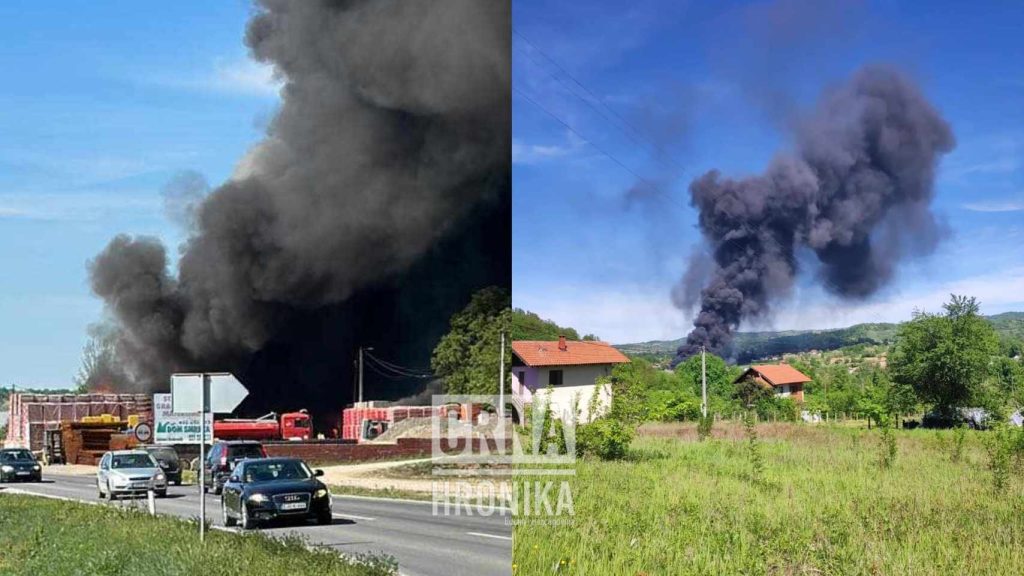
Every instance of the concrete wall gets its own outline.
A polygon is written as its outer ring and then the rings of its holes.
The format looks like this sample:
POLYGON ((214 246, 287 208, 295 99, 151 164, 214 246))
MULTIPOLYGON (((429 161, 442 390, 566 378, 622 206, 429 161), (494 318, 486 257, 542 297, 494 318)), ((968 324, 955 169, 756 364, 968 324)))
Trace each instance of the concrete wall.
MULTIPOLYGON (((599 365, 570 366, 556 367, 535 367, 513 366, 512 391, 521 398, 524 403, 534 403, 546 397, 551 370, 561 370, 563 375, 562 384, 552 388, 551 408, 554 414, 560 417, 578 411, 582 420, 586 422, 590 401, 596 388, 596 379, 610 375, 612 365, 599 365)), ((610 386, 605 386, 598 392, 599 404, 595 417, 604 414, 610 406, 611 400, 610 386)))

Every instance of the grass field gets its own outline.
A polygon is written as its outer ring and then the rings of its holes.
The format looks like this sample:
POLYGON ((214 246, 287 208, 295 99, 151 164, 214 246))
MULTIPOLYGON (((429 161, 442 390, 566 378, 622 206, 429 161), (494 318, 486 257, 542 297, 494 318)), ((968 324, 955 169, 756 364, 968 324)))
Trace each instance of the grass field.
POLYGON ((345 576, 382 576, 396 574, 396 566, 389 558, 365 558, 358 562, 346 559, 331 551, 312 551, 297 539, 277 540, 259 534, 243 535, 214 531, 208 532, 205 546, 199 546, 196 523, 164 517, 151 517, 138 512, 0 492, 0 575, 97 576, 130 574, 152 576, 192 574, 252 576, 256 575, 335 574, 345 576))
POLYGON ((896 431, 897 457, 888 470, 878 466, 883 449, 878 431, 797 424, 765 424, 758 426, 758 449, 765 466, 757 480, 742 426, 718 423, 713 440, 697 443, 695 425, 659 425, 644 429, 624 462, 580 461, 572 485, 575 509, 574 526, 516 525, 514 535, 514 574, 661 575, 690 574, 933 574, 976 573, 1018 575, 1024 572, 1024 482, 1018 465, 1003 492, 995 493, 980 432, 967 432, 960 460, 953 462, 953 431, 896 431))

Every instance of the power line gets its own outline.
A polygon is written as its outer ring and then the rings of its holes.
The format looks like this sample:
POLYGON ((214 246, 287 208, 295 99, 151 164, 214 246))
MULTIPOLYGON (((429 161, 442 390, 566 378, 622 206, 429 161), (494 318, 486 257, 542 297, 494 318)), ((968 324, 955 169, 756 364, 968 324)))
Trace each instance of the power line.
MULTIPOLYGON (((514 33, 534 51, 540 54, 564 75, 570 79, 590 97, 585 98, 579 94, 556 74, 546 71, 547 75, 558 82, 570 93, 593 110, 637 145, 646 148, 654 161, 670 164, 681 173, 686 172, 683 167, 671 161, 670 157, 663 147, 647 137, 627 120, 608 105, 599 97, 543 51, 519 32, 513 28, 514 33), (619 121, 617 122, 610 117, 608 113, 619 121), (601 107, 596 106, 594 102, 598 103, 601 107)), ((520 48, 521 52, 537 65, 543 68, 542 64, 530 52, 520 48)))
MULTIPOLYGON (((513 27, 513 33, 534 52, 538 53, 542 56, 561 73, 587 94, 590 98, 584 98, 571 88, 558 76, 548 71, 548 76, 556 80, 570 92, 609 122, 638 145, 652 148, 654 153, 650 155, 656 161, 669 164, 682 176, 688 170, 674 162, 664 148, 646 135, 628 120, 605 103, 603 99, 591 90, 547 53, 513 27), (617 119, 619 123, 615 122, 594 105, 595 101, 605 110, 617 119), (638 142, 637 138, 643 139, 646 144, 638 142), (623 129, 622 124, 629 130, 623 129)), ((530 53, 521 48, 520 51, 525 54, 536 64, 541 65, 530 53)))
POLYGON ((367 357, 376 362, 383 367, 393 371, 414 374, 431 374, 432 372, 428 369, 410 368, 386 361, 382 359, 369 354, 367 354, 367 357))
POLYGON ((514 85, 511 88, 522 97, 539 109, 544 112, 583 141, 608 158, 632 175, 639 181, 650 187, 653 190, 679 206, 685 209, 674 197, 663 190, 654 183, 640 175, 623 162, 607 151, 586 137, 573 127, 554 113, 521 90, 514 85))
POLYGON ((379 374, 384 375, 388 374, 398 378, 410 378, 427 379, 435 377, 431 372, 424 370, 405 367, 378 358, 369 353, 364 351, 365 358, 371 361, 366 365, 379 374))

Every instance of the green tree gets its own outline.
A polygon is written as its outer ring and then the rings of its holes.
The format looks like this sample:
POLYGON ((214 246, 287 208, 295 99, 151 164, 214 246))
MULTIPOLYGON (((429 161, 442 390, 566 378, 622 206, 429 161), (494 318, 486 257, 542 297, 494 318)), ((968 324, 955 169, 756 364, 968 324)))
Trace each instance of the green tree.
MULTIPOLYGON (((431 363, 434 373, 443 379, 445 392, 452 394, 493 394, 497 392, 497 385, 500 351, 500 335, 504 331, 506 345, 503 370, 507 375, 511 369, 511 350, 509 334, 511 322, 510 296, 508 292, 497 287, 489 287, 475 293, 466 308, 451 317, 450 330, 441 340, 433 352, 431 363)), ((505 378, 506 392, 509 392, 510 378, 505 378)))
MULTIPOLYGON (((546 340, 551 341, 556 340, 561 336, 565 336, 567 340, 581 341, 579 333, 573 328, 560 326, 553 321, 540 318, 537 314, 517 308, 512 311, 511 318, 511 336, 513 340, 546 340)), ((586 334, 581 340, 600 340, 595 334, 586 334)))
POLYGON ((129 380, 123 372, 117 358, 117 330, 112 326, 105 323, 99 323, 88 326, 89 339, 83 349, 81 364, 78 371, 72 379, 78 393, 85 393, 98 388, 116 388, 129 380))
POLYGON ((942 413, 949 414, 972 400, 989 374, 992 357, 999 352, 997 335, 992 325, 979 315, 979 303, 972 297, 952 295, 950 301, 944 305, 945 314, 935 315, 917 312, 911 321, 901 326, 890 364, 892 379, 897 383, 911 386, 922 400, 932 404, 942 413))

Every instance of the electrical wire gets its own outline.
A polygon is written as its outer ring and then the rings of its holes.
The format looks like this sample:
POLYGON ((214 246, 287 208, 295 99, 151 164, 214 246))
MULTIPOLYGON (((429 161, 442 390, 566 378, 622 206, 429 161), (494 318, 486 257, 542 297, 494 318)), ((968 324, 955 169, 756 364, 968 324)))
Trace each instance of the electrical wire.
POLYGON ((590 98, 585 98, 578 93, 557 75, 546 70, 548 76, 563 86, 566 90, 593 110, 636 144, 645 148, 649 148, 648 152, 655 161, 668 164, 682 175, 687 170, 669 159, 670 155, 657 143, 647 137, 631 123, 609 106, 598 96, 550 56, 513 27, 513 32, 523 42, 530 47, 531 51, 520 49, 523 54, 540 67, 545 67, 533 56, 532 52, 539 53, 559 71, 587 94, 590 98), (619 121, 613 120, 608 113, 619 121), (600 104, 600 109, 595 103, 600 104))
POLYGON ((662 189, 653 182, 637 173, 623 162, 607 151, 584 136, 577 130, 553 112, 542 105, 517 87, 513 85, 512 89, 523 98, 548 115, 583 141, 605 156, 654 191, 681 208, 685 209, 685 206, 679 203, 677 199, 662 189))

